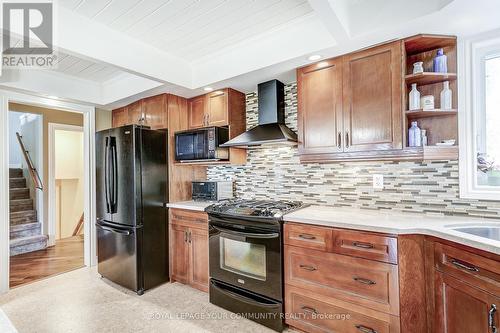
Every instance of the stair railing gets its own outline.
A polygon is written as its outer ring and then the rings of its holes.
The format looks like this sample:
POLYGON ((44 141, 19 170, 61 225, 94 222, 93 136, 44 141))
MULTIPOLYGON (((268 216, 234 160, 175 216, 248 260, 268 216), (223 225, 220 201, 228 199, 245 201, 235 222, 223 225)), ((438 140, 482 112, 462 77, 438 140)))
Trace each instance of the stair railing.
POLYGON ((43 184, 39 174, 37 170, 34 165, 28 150, 26 148, 23 142, 22 137, 19 133, 20 132, 16 132, 16 137, 17 135, 18 142, 23 153, 24 158, 27 164, 29 172, 34 184, 36 189, 43 191, 43 184))

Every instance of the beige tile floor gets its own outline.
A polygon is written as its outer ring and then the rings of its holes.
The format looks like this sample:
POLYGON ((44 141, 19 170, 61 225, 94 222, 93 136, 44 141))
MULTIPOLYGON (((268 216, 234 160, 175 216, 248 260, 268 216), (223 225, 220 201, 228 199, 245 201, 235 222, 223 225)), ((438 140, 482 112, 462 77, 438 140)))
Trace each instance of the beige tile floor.
POLYGON ((133 332, 172 332, 176 333, 193 332, 258 332, 269 333, 274 332, 249 320, 238 318, 226 318, 230 313, 209 303, 207 294, 178 283, 169 283, 149 291, 142 296, 137 295, 100 278, 95 269, 83 268, 77 270, 14 289, 0 297, 0 307, 20 333, 37 332, 35 333, 112 332, 124 333, 133 332), (179 317, 185 315, 216 316, 216 319, 183 319, 179 317))

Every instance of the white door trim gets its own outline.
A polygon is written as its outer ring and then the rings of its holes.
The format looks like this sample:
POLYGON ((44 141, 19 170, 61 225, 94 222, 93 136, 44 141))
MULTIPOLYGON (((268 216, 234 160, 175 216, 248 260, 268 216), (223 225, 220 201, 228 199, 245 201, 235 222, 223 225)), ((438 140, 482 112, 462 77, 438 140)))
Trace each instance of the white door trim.
POLYGON ((80 132, 83 132, 84 128, 80 126, 71 125, 56 123, 48 123, 48 193, 48 229, 47 227, 49 239, 48 242, 49 246, 55 245, 56 231, 56 216, 55 207, 56 209, 55 201, 56 197, 55 174, 55 166, 54 162, 55 154, 55 131, 60 130, 80 132))
POLYGON ((9 159, 8 120, 9 102, 12 102, 61 110, 63 111, 74 112, 83 114, 84 120, 84 160, 87 161, 84 168, 85 176, 85 192, 84 213, 85 217, 84 226, 84 262, 86 266, 91 266, 95 265, 97 261, 96 254, 96 241, 95 224, 90 222, 95 220, 95 153, 95 108, 91 106, 68 102, 11 91, 4 90, 0 90, 0 293, 9 291, 9 264, 10 260, 9 233, 9 184, 8 165, 9 159))

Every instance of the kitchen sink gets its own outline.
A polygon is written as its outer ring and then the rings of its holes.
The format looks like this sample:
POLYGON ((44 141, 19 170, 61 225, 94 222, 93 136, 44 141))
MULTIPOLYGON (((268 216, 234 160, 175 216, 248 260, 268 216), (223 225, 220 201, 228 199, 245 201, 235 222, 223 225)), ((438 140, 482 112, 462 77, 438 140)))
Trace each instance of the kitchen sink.
POLYGON ((496 225, 492 226, 469 226, 457 227, 449 228, 452 230, 473 235, 493 240, 498 241, 500 241, 500 225, 496 225))

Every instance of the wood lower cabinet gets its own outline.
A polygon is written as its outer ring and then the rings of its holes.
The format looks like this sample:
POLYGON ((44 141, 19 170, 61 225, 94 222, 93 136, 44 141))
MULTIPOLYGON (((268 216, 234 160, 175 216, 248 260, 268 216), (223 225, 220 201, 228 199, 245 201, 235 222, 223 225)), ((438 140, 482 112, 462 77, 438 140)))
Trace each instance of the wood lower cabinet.
POLYGON ((453 333, 457 332, 478 333, 495 333, 500 327, 500 323, 498 311, 500 310, 500 298, 481 290, 441 272, 435 272, 435 300, 436 304, 435 313, 435 332, 440 332, 453 333))
POLYGON ((209 273, 208 272, 208 217, 206 213, 202 212, 190 211, 178 209, 170 209, 169 214, 170 225, 171 271, 171 279, 203 291, 208 292, 209 273))
POLYGON ((342 138, 342 62, 341 58, 335 58, 316 64, 298 69, 297 73, 298 97, 299 112, 298 123, 299 150, 300 154, 312 154, 337 153, 343 151, 342 138))

